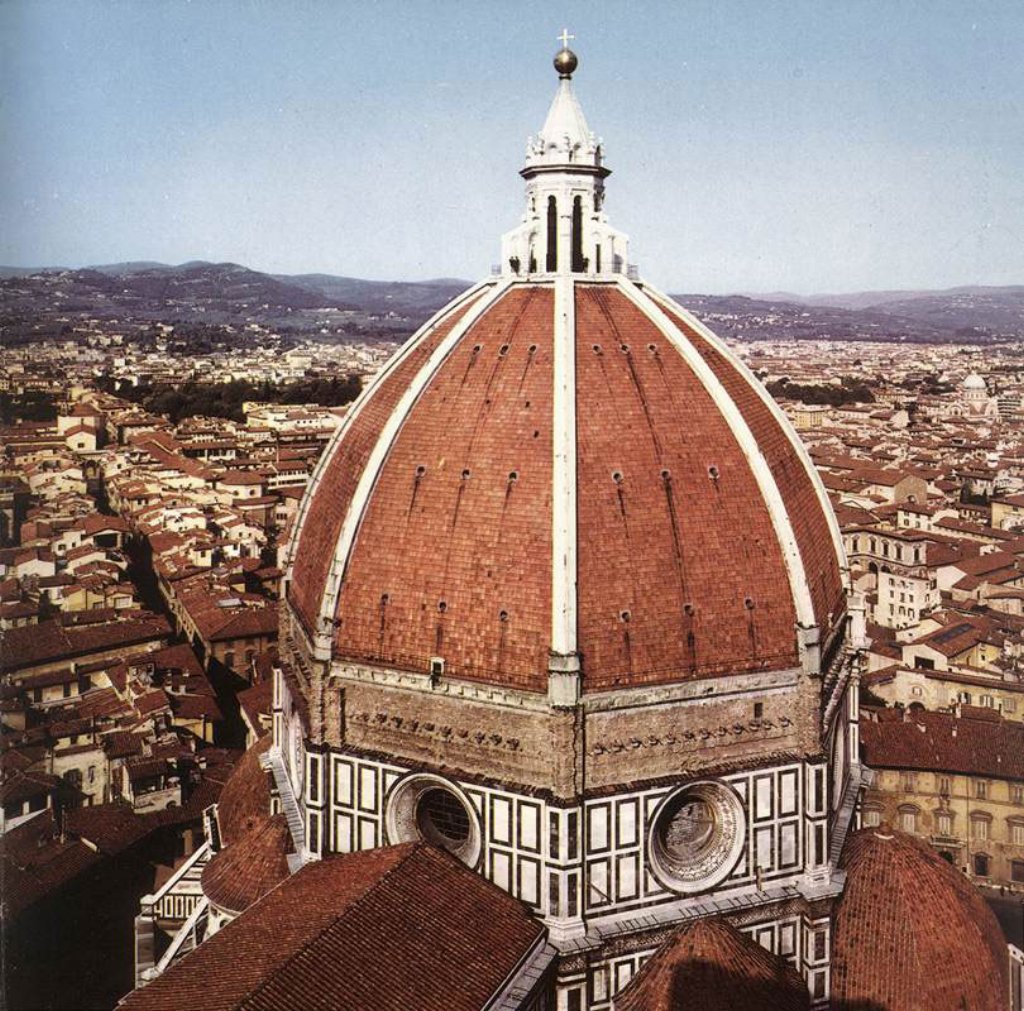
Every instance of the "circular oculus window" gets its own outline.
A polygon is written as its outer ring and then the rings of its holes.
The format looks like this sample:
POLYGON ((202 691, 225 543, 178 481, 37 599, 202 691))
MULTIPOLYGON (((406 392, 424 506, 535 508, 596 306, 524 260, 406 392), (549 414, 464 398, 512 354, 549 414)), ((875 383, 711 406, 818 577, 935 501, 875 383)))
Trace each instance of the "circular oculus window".
POLYGON ((480 857, 481 837, 478 819, 469 801, 459 789, 443 778, 428 774, 415 774, 398 782, 387 800, 385 821, 389 841, 393 843, 421 841, 437 846, 451 853, 470 867, 475 867, 480 857))
POLYGON ((652 872, 666 888, 678 893, 688 894, 704 891, 718 884, 731 873, 741 854, 745 841, 745 821, 742 803, 734 790, 722 783, 708 780, 688 784, 667 795, 656 810, 648 835, 648 851, 652 872))

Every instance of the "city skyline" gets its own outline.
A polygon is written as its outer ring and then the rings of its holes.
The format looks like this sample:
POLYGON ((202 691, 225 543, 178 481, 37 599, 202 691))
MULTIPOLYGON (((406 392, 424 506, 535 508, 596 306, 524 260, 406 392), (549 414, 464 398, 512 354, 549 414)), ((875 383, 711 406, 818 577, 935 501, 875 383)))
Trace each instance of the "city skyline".
POLYGON ((384 279, 481 276, 499 258, 498 237, 519 220, 522 185, 516 174, 527 135, 539 129, 555 83, 547 65, 564 22, 582 62, 575 83, 592 128, 604 139, 610 168, 608 211, 613 224, 629 233, 643 275, 673 290, 815 292, 1019 283, 1024 276, 1024 209, 1018 167, 1024 161, 1019 102, 1024 71, 1014 56, 1024 38, 1024 16, 1014 4, 959 5, 795 4, 783 13, 749 4, 620 7, 567 4, 554 14, 534 3, 509 11, 442 5, 115 4, 14 3, 1 8, 8 143, 0 160, 0 211, 7 222, 0 261, 13 266, 75 266, 135 259, 233 261, 274 273, 320 272, 384 279))

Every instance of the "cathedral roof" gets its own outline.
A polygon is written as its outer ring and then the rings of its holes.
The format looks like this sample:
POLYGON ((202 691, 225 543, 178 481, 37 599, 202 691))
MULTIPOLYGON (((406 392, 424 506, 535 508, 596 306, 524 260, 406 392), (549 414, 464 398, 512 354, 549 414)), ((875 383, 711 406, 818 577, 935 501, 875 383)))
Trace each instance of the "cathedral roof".
POLYGON ((279 814, 264 819, 242 837, 218 852, 204 868, 201 879, 203 892, 215 906, 226 912, 236 914, 245 910, 289 875, 287 854, 291 848, 291 836, 284 814, 279 814))
POLYGON ((120 1006, 128 1011, 174 1011, 191 1006, 209 1011, 274 1011, 281 1008, 327 1007, 341 1011, 476 1011, 501 989, 523 960, 543 942, 544 932, 523 905, 443 851, 411 844, 344 855, 309 863, 152 982, 129 995, 120 1006))
POLYGON ((799 973, 778 956, 774 955, 726 921, 717 917, 698 921, 680 928, 645 964, 640 972, 614 1001, 614 1011, 731 1011, 740 1007, 746 1011, 806 1011, 810 1003, 809 991, 799 973))
POLYGON ((968 880, 924 842, 886 827, 855 832, 844 847, 841 865, 847 872, 847 881, 834 918, 832 995, 841 1005, 883 1007, 895 1011, 938 1008, 969 1008, 973 1011, 992 1011, 1006 1007, 1007 981, 1007 951, 1004 936, 992 912, 968 880))
POLYGON ((543 692, 550 651, 582 654, 584 691, 796 666, 798 625, 837 628, 844 606, 840 548, 825 495, 793 432, 751 374, 692 315, 653 291, 620 276, 609 282, 569 278, 563 299, 557 281, 486 283, 454 303, 421 332, 369 389, 327 452, 302 508, 295 549, 290 601, 311 635, 331 629, 337 658, 426 671, 433 656, 444 657, 448 675, 543 692), (575 359, 568 373, 558 357, 575 359), (569 441, 572 463, 561 457, 569 441))
POLYGON ((536 692, 547 691, 549 671, 582 671, 582 691, 591 692, 801 666, 801 645, 839 630, 845 606, 843 545, 824 487, 791 425, 757 379, 698 319, 638 278, 626 262, 628 242, 605 216, 602 154, 571 86, 576 56, 565 48, 556 57, 559 85, 543 128, 526 155, 527 207, 520 226, 503 236, 503 272, 471 288, 443 309, 398 353, 353 406, 318 465, 297 518, 289 550, 288 599, 316 656, 427 673, 440 658, 445 676, 536 692))

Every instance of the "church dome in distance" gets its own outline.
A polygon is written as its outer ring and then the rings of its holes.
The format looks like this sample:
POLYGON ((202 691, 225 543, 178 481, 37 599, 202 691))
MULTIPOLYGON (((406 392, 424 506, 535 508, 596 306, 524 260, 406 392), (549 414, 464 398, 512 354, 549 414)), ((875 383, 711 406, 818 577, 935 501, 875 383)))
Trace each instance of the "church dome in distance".
POLYGON ((626 237, 610 227, 602 209, 606 169, 600 140, 590 131, 574 93, 565 56, 556 95, 541 133, 528 144, 524 169, 528 198, 523 223, 503 239, 503 272, 476 285, 445 307, 400 350, 354 404, 314 473, 290 542, 287 598, 296 629, 316 660, 428 673, 529 692, 546 692, 552 669, 579 671, 582 693, 799 668, 807 642, 826 649, 844 626, 845 599, 842 541, 824 489, 793 428, 757 379, 700 320, 638 278, 626 260, 626 237))
POLYGON ((976 373, 972 372, 965 377, 962 384, 962 388, 966 390, 974 390, 987 391, 987 386, 984 379, 976 373))
POLYGON ((994 1011, 1007 1007, 1007 947, 995 916, 968 880, 925 843, 905 834, 883 827, 859 830, 848 839, 840 862, 848 877, 834 920, 832 995, 836 1007, 883 1007, 891 1011, 928 1011, 940 1008, 969 1008, 973 1011, 994 1011))

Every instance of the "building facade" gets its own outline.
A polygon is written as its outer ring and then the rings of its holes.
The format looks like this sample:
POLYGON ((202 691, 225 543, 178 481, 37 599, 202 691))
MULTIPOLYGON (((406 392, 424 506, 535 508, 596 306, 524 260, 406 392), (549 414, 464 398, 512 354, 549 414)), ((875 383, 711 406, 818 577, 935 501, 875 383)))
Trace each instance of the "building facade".
POLYGON ((1024 728, 989 709, 956 705, 947 712, 873 711, 863 726, 864 754, 875 775, 864 796, 862 811, 863 823, 870 828, 886 822, 931 844, 940 854, 977 884, 1019 891, 1024 889, 1024 728))

